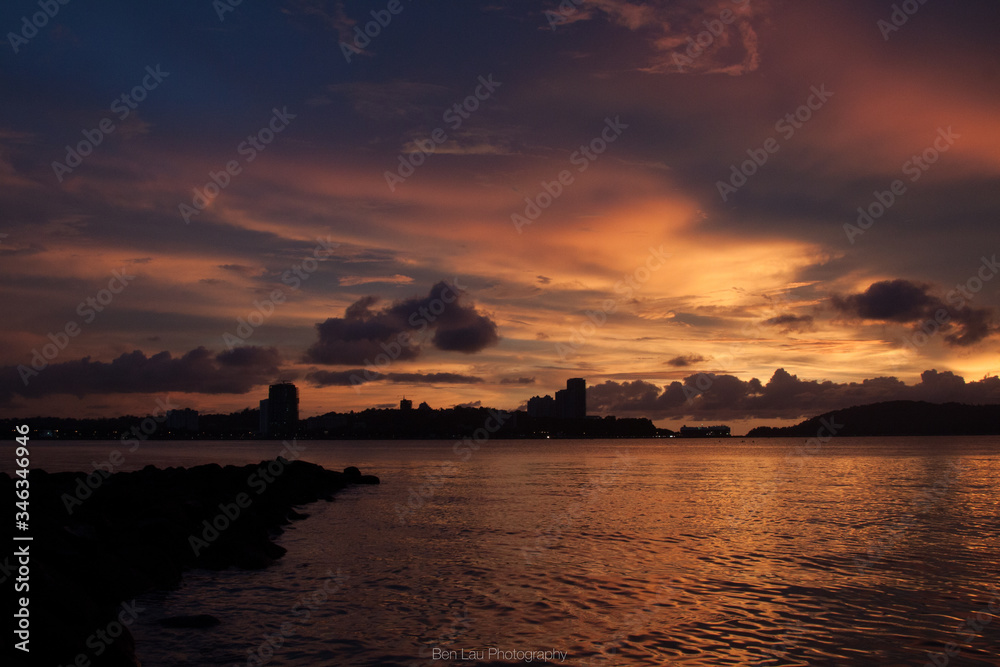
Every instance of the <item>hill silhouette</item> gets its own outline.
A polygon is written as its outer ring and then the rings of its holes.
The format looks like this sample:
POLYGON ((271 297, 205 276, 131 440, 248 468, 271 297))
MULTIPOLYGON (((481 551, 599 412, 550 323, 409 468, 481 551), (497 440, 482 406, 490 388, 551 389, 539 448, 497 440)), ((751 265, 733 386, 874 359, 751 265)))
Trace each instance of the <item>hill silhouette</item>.
POLYGON ((755 427, 747 433, 747 437, 813 437, 826 425, 831 425, 836 431, 836 436, 934 436, 957 435, 1000 435, 1000 405, 971 405, 956 403, 938 404, 920 401, 891 401, 852 407, 828 412, 789 427, 755 427))

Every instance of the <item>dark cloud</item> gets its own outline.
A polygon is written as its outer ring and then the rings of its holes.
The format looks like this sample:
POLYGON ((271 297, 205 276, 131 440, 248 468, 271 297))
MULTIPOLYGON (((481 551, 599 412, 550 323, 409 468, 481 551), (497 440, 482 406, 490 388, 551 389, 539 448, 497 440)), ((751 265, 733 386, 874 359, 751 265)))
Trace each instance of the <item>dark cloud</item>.
POLYGON ((249 266, 245 265, 237 264, 221 264, 217 267, 224 270, 238 273, 242 275, 248 275, 253 272, 253 268, 249 266))
POLYGON ((844 296, 835 295, 831 301, 837 310, 865 319, 908 323, 923 319, 929 308, 941 303, 926 293, 930 286, 913 283, 906 280, 899 279, 874 283, 863 293, 844 296))
POLYGON ((596 413, 624 416, 646 416, 654 419, 677 418, 731 419, 774 418, 793 419, 817 415, 836 409, 891 400, 919 400, 940 403, 951 401, 972 404, 1000 404, 1000 378, 994 376, 970 383, 950 372, 924 371, 918 384, 908 385, 893 377, 872 378, 860 382, 840 383, 803 380, 778 368, 766 385, 755 378, 745 381, 731 375, 695 374, 661 388, 643 380, 621 382, 607 381, 588 389, 588 409, 596 413))
POLYGON ((359 369, 344 371, 315 371, 306 375, 306 379, 318 386, 350 386, 381 381, 404 384, 476 384, 485 382, 482 378, 452 373, 387 373, 383 374, 359 369))
POLYGON ((385 379, 390 382, 395 383, 425 383, 429 384, 433 383, 452 384, 476 384, 485 382, 482 378, 472 376, 443 372, 439 373, 422 374, 420 373, 391 373, 385 374, 385 379))
POLYGON ((799 316, 792 314, 783 314, 763 321, 763 325, 779 328, 784 332, 797 331, 805 331, 811 329, 814 319, 812 316, 799 316))
POLYGON ((679 368, 687 367, 708 361, 708 358, 701 355, 693 355, 685 355, 677 356, 665 362, 668 365, 679 368))
POLYGON ((998 330, 993 321, 992 311, 985 309, 976 309, 964 307, 959 309, 951 311, 951 318, 963 327, 960 331, 946 335, 945 340, 949 343, 956 346, 969 346, 977 343, 998 330))
POLYGON ((941 331, 947 332, 944 340, 952 346, 969 346, 979 342, 997 331, 992 310, 972 308, 954 290, 947 298, 948 304, 929 293, 930 286, 899 279, 874 283, 863 293, 832 296, 831 303, 836 310, 856 319, 917 324, 916 330, 923 330, 927 335, 941 331))
POLYGON ((696 327, 717 327, 725 324, 725 320, 721 318, 699 315, 694 313, 682 312, 676 312, 668 319, 672 323, 676 323, 696 327))
POLYGON ((27 374, 27 386, 20 377, 27 367, 8 366, 0 370, 0 403, 6 403, 15 395, 32 398, 56 394, 69 394, 81 397, 90 394, 184 392, 211 394, 244 394, 277 378, 280 372, 281 358, 276 348, 244 347, 215 354, 202 346, 176 358, 166 351, 148 357, 138 350, 122 355, 110 362, 93 361, 89 358, 51 364, 35 375, 27 374))
POLYGON ((519 377, 517 378, 504 378, 500 380, 500 385, 526 385, 535 383, 535 377, 519 377))
POLYGON ((397 301, 382 310, 373 309, 380 299, 376 296, 366 296, 347 307, 344 318, 331 318, 317 325, 319 339, 306 353, 306 362, 336 365, 371 364, 378 355, 388 355, 392 361, 413 359, 420 355, 422 341, 417 339, 426 331, 434 331, 430 344, 438 349, 472 354, 499 342, 497 326, 490 317, 479 312, 474 306, 461 304, 462 290, 442 280, 432 287, 428 296, 397 301))

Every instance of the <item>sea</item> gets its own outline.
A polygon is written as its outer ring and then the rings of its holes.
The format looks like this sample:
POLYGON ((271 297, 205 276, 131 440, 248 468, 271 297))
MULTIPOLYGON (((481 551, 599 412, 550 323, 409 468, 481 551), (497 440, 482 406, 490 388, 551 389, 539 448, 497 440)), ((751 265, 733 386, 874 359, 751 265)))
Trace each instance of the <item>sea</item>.
MULTIPOLYGON (((381 478, 381 485, 354 487, 302 509, 310 518, 292 523, 277 539, 288 554, 266 570, 188 571, 179 590, 144 593, 136 599, 138 618, 131 628, 144 667, 384 665, 831 665, 1000 666, 1000 437, 902 437, 813 439, 734 439, 397 441, 296 441, 297 457, 336 470, 352 465, 381 478), (214 615, 221 623, 206 629, 169 629, 157 623, 166 616, 214 615)), ((281 442, 147 441, 133 453, 124 448, 122 470, 157 467, 255 463, 289 451, 281 442)), ((122 446, 115 442, 35 442, 32 447, 32 467, 90 472, 122 446)))

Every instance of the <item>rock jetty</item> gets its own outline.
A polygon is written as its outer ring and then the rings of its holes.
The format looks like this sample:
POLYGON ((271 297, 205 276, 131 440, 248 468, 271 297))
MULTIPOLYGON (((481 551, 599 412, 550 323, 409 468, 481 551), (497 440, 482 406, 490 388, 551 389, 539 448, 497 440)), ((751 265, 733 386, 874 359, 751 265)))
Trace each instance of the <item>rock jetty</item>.
MULTIPOLYGON (((289 522, 308 517, 294 508, 322 499, 331 500, 336 492, 352 484, 379 484, 379 479, 351 467, 342 472, 329 471, 316 464, 279 458, 247 466, 202 465, 186 469, 145 467, 142 471, 95 474, 30 472, 31 506, 31 576, 30 580, 31 652, 24 664, 84 667, 139 667, 133 639, 128 627, 140 613, 133 598, 144 591, 177 588, 185 569, 264 568, 286 553, 273 540, 289 522)), ((210 625, 211 618, 165 619, 167 624, 210 625)), ((9 475, 0 474, 0 485, 6 498, 14 494, 14 483, 9 475)))

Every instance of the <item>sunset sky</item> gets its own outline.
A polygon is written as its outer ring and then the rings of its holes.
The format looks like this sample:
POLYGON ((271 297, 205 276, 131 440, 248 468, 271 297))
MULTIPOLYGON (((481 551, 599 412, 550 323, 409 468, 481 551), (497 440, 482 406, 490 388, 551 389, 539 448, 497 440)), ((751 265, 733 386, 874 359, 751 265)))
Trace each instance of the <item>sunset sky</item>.
POLYGON ((513 410, 534 394, 551 394, 573 376, 588 379, 590 413, 649 417, 663 427, 694 423, 781 424, 838 407, 901 398, 1000 404, 1000 264, 1000 51, 996 37, 1000 12, 994 0, 903 2, 846 0, 792 3, 767 0, 384 2, 289 0, 272 2, 56 3, 55 17, 43 16, 36 0, 11 0, 1 8, 0 118, 0 416, 102 416, 150 413, 161 398, 208 413, 255 407, 272 381, 293 380, 300 388, 302 416, 393 404, 404 396, 440 408, 468 402, 513 410))

